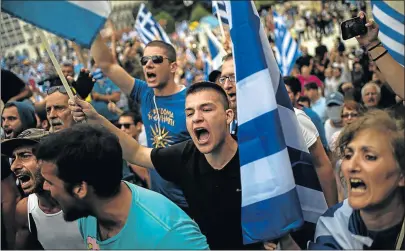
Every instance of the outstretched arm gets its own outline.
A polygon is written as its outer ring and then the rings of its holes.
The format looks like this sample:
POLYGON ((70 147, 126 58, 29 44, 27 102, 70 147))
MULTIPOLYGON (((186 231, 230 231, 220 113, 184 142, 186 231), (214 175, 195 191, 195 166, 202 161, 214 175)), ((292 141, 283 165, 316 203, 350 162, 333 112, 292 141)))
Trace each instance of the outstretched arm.
MULTIPOLYGON (((383 45, 377 46, 380 42, 379 38, 378 40, 379 26, 373 20, 369 20, 366 25, 368 29, 368 31, 366 35, 356 37, 360 45, 366 47, 370 56, 375 62, 377 66, 381 72, 384 76, 388 84, 396 94, 403 99, 405 98, 405 68, 402 66, 388 53, 379 58, 386 50, 383 45), (377 58, 379 59, 375 60, 377 58)), ((360 12, 358 16, 361 18, 365 18, 365 12, 360 12)))
POLYGON ((76 97, 75 100, 69 100, 69 107, 72 112, 73 117, 75 121, 80 122, 85 120, 91 124, 98 124, 103 126, 118 137, 121 146, 123 151, 123 158, 129 162, 136 165, 148 168, 154 168, 151 158, 151 148, 147 148, 141 145, 133 138, 129 135, 119 129, 105 118, 96 112, 92 106, 87 102, 83 101, 76 97))

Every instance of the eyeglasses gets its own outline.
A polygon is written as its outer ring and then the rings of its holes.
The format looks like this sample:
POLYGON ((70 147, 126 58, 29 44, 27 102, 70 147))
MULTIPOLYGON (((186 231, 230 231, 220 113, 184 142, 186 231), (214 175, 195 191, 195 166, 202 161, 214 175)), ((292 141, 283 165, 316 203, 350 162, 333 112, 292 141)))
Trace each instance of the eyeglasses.
MULTIPOLYGON (((64 86, 52 86, 54 87, 50 87, 47 91, 47 95, 49 95, 55 93, 57 91, 58 91, 63 94, 66 94, 67 96, 67 92, 64 86)), ((75 92, 71 87, 72 92, 75 94, 75 92)))
POLYGON ((345 113, 347 114, 342 114, 342 118, 349 118, 350 117, 355 118, 359 116, 357 113, 345 113))
POLYGON ((151 56, 143 56, 140 61, 142 66, 145 66, 151 58, 154 64, 160 64, 162 63, 164 59, 168 59, 169 61, 173 61, 168 58, 169 57, 165 57, 158 55, 155 55, 151 56))
POLYGON ((122 126, 126 129, 128 129, 132 126, 130 125, 135 125, 131 123, 124 123, 120 124, 121 123, 118 124, 119 128, 122 128, 122 126))
POLYGON ((219 83, 221 84, 225 84, 225 83, 227 79, 231 82, 232 82, 232 83, 236 81, 236 76, 234 75, 230 75, 232 76, 223 76, 219 78, 219 83))

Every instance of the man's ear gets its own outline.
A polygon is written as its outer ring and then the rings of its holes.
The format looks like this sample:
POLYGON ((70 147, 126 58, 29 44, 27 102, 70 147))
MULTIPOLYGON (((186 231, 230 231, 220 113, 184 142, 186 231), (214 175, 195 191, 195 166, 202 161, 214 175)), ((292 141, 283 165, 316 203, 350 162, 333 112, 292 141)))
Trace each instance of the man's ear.
POLYGON ((234 119, 235 115, 233 110, 231 109, 227 109, 226 111, 227 125, 230 125, 234 119))
POLYGON ((140 122, 138 122, 135 126, 138 131, 142 131, 142 126, 144 125, 140 122))
POLYGON ((79 198, 77 199, 82 199, 86 197, 88 192, 88 186, 86 182, 82 182, 79 184, 74 186, 73 189, 73 193, 74 197, 79 198))
POLYGON ((173 74, 174 73, 177 71, 177 66, 178 68, 177 62, 172 62, 170 65, 170 70, 173 74))

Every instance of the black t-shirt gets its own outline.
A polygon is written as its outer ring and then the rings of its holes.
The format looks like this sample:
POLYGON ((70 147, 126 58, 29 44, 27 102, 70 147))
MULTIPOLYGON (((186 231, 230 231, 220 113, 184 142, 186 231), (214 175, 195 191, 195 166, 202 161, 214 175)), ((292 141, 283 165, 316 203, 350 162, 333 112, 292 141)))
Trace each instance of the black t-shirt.
POLYGON ((188 203, 191 216, 199 226, 202 232, 207 238, 210 249, 234 249, 238 250, 243 249, 262 249, 262 244, 258 243, 249 245, 243 245, 242 239, 241 216, 241 191, 240 168, 239 156, 238 152, 222 170, 214 170, 207 161, 204 155, 198 151, 191 139, 178 144, 165 148, 152 149, 151 158, 154 166, 157 171, 164 179, 175 183, 181 187, 188 203))
POLYGON ((1 78, 2 82, 1 89, 1 98, 5 104, 11 98, 17 95, 22 92, 25 87, 25 84, 21 79, 11 72, 7 70, 2 69, 1 72, 1 78))

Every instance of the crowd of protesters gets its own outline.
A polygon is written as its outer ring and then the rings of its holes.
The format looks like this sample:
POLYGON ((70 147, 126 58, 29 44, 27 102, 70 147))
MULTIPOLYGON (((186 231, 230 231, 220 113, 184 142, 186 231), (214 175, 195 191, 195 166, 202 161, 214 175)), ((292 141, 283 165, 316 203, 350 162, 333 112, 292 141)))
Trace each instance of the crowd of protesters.
MULTIPOLYGON (((329 209, 319 219, 315 230, 307 227, 278 239, 247 245, 243 245, 241 217, 241 178, 237 137, 237 94, 234 63, 229 32, 222 42, 227 53, 219 70, 206 73, 203 58, 207 49, 198 47, 199 42, 195 32, 188 30, 178 30, 171 37, 174 46, 160 41, 154 41, 144 46, 135 37, 119 36, 113 30, 97 37, 89 52, 70 44, 59 44, 53 47, 64 75, 76 97, 72 100, 47 58, 32 60, 28 58, 7 57, 2 59, 1 125, 2 177, 2 249, 317 249, 405 249, 404 234, 405 199, 404 126, 404 69, 385 50, 378 39, 378 26, 371 20, 367 20, 368 34, 357 38, 358 46, 349 49, 338 36, 331 50, 324 43, 326 37, 336 35, 337 24, 348 17, 342 15, 349 5, 325 3, 320 13, 310 10, 301 11, 286 3, 284 11, 289 28, 297 40, 316 40, 317 45, 312 56, 304 45, 291 73, 283 79, 329 209)), ((273 31, 271 10, 263 10, 263 23, 272 45, 273 31)), ((349 9, 349 16, 365 17, 365 13, 360 11, 364 6, 349 9)))

